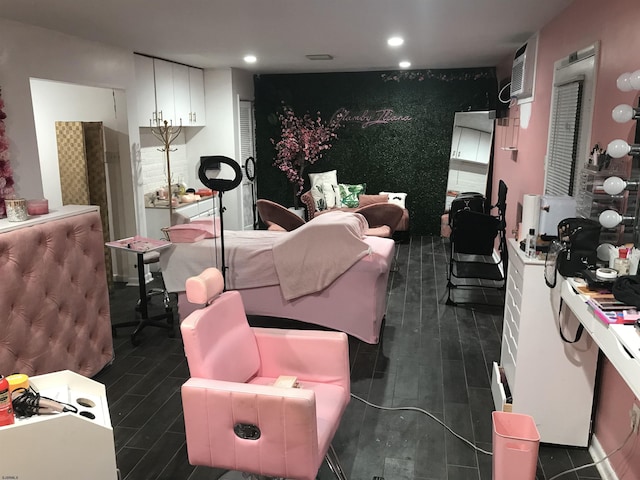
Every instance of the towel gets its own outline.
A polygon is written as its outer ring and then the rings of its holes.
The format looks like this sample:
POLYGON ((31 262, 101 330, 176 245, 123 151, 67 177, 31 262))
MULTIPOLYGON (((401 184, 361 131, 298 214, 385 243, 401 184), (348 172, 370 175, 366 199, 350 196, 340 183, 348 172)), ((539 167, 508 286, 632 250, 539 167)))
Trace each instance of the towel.
POLYGON ((274 263, 283 296, 287 301, 323 290, 358 261, 370 252, 370 247, 363 239, 364 233, 368 227, 367 221, 362 215, 348 212, 334 211, 318 216, 297 229, 284 235, 274 243, 273 250, 274 263))

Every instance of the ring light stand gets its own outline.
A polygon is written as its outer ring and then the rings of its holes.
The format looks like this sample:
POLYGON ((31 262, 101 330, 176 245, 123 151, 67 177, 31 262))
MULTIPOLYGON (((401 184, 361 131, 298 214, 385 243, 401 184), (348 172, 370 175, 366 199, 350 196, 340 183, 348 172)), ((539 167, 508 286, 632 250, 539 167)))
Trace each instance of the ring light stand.
MULTIPOLYGON (((237 187, 242 182, 242 172, 240 166, 231 158, 223 156, 206 156, 200 158, 200 164, 198 172, 199 179, 207 188, 218 191, 220 206, 220 223, 221 263, 221 269, 225 290, 226 288, 226 272, 224 242, 224 232, 223 217, 224 209, 222 201, 223 199, 223 192, 231 190, 237 187), (215 178, 209 177, 207 172, 219 172, 221 163, 228 165, 234 170, 234 175, 233 179, 215 178)), ((213 196, 211 201, 215 202, 213 196)))

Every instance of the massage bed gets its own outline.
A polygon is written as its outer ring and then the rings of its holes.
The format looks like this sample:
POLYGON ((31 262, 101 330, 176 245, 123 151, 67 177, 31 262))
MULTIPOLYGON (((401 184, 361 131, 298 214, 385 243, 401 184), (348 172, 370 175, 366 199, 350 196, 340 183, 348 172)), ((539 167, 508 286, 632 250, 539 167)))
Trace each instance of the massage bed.
MULTIPOLYGON (((239 290, 247 314, 297 320, 341 331, 370 344, 377 344, 386 308, 388 279, 395 248, 394 240, 365 236, 366 220, 360 215, 342 212, 333 212, 318 217, 292 232, 252 231, 224 231, 225 262, 227 267, 225 279, 227 289, 239 290)), ((221 268, 221 238, 213 237, 190 243, 175 243, 161 252, 160 266, 167 291, 178 293, 178 308, 181 319, 202 305, 189 304, 184 293, 186 279, 199 274, 206 268, 213 266, 221 268)))

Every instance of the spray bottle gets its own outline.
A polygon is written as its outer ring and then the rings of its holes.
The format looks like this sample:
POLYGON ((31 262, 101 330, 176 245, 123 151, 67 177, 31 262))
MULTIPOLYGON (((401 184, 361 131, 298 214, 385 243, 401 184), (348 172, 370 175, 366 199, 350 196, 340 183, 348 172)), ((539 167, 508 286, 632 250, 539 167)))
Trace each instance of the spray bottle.
POLYGON ((14 423, 15 419, 12 406, 12 401, 11 392, 9 387, 9 383, 6 378, 0 375, 0 426, 10 425, 14 423))

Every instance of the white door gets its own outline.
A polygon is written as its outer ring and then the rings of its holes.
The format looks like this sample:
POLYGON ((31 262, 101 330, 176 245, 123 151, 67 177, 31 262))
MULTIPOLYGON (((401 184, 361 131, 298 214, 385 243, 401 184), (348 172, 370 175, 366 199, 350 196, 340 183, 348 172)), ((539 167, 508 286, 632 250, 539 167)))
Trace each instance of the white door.
POLYGON ((239 162, 243 170, 243 180, 241 186, 242 218, 242 222, 243 230, 251 230, 256 228, 257 224, 257 214, 255 205, 257 192, 256 188, 255 169, 255 153, 254 130, 253 102, 249 101, 245 101, 239 100, 240 124, 240 147, 241 157, 239 162), (249 161, 249 173, 247 170, 247 159, 254 159, 249 161))

